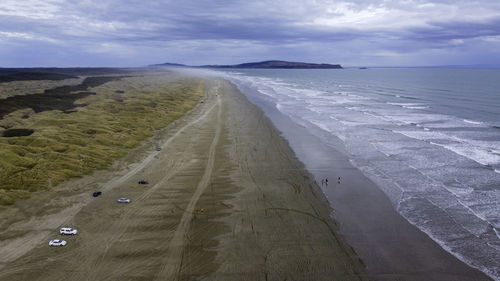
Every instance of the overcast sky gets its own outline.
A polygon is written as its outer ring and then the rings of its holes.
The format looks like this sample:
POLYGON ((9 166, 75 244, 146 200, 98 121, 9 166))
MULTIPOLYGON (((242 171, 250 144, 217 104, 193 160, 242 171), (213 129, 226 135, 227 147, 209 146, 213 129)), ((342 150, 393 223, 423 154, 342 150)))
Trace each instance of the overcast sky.
POLYGON ((438 1, 422 0, 393 1, 389 0, 274 0, 270 1, 250 0, 223 1, 219 0, 42 0, 0 0, 0 67, 36 66, 139 66, 156 63, 171 62, 190 64, 228 64, 275 59, 297 61, 339 63, 345 66, 387 66, 491 64, 500 66, 500 0, 442 0, 438 1))

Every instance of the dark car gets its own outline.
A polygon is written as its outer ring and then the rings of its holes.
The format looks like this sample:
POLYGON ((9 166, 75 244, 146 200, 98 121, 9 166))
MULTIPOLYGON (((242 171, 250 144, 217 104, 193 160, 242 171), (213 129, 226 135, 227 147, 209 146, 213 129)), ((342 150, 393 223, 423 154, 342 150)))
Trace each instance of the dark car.
POLYGON ((92 196, 93 194, 93 197, 97 197, 101 195, 103 193, 100 191, 97 191, 93 192, 92 196))
POLYGON ((138 184, 148 184, 150 183, 145 180, 140 180, 139 179, 138 184))

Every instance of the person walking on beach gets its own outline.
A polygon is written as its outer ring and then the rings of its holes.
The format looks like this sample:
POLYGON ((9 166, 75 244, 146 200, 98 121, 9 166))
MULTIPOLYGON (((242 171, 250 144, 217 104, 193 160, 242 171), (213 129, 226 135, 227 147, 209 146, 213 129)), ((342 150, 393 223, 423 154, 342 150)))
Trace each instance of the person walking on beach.
POLYGON ((338 184, 340 184, 341 177, 339 175, 338 180, 338 184))
POLYGON ((327 187, 328 185, 328 179, 325 179, 325 183, 327 187))

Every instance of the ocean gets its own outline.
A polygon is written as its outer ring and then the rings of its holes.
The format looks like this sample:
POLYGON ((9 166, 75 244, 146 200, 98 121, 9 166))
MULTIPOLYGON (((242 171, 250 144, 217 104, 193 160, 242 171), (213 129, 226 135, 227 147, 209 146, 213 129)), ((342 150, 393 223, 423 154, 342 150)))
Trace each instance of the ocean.
POLYGON ((292 70, 238 69, 225 71, 221 74, 245 91, 251 90, 264 98, 283 114, 318 137, 324 144, 335 146, 343 152, 351 163, 370 179, 388 196, 396 210, 408 221, 424 232, 446 250, 468 264, 483 271, 495 279, 500 281, 500 69, 375 68, 370 69, 316 70, 292 70))

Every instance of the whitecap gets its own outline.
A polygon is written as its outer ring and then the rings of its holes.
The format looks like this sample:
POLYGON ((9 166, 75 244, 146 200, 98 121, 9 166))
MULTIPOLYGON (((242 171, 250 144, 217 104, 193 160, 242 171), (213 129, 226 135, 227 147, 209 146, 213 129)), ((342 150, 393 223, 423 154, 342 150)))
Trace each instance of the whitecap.
POLYGON ((477 121, 469 120, 467 119, 463 119, 463 122, 470 124, 477 125, 481 125, 484 123, 477 121))

